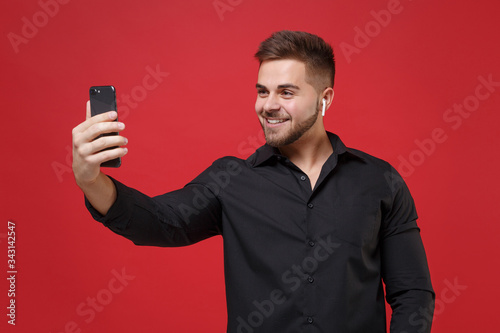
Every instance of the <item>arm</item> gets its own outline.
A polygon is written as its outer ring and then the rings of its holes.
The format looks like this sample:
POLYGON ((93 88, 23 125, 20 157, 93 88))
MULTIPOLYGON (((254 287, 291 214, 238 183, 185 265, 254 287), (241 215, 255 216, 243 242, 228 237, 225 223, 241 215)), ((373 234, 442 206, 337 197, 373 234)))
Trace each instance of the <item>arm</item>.
POLYGON ((209 179, 208 175, 210 171, 205 172, 194 181, 182 189, 152 198, 109 177, 100 171, 100 164, 105 161, 120 157, 127 153, 127 148, 117 148, 100 152, 104 148, 123 145, 127 143, 126 137, 118 136, 112 136, 102 137, 94 141, 92 140, 100 134, 111 132, 118 132, 124 129, 124 124, 112 121, 118 116, 114 111, 90 117, 90 105, 87 101, 87 120, 73 129, 73 169, 76 182, 85 195, 85 203, 92 216, 114 232, 127 238, 137 245, 168 246, 179 246, 188 245, 213 235, 220 234, 221 206, 217 197, 218 189, 203 185, 205 178, 209 179))
POLYGON ((86 111, 86 120, 74 128, 72 132, 73 136, 73 172, 77 184, 82 190, 86 197, 96 210, 105 215, 116 199, 116 190, 114 185, 110 178, 100 171, 100 164, 105 161, 124 156, 127 152, 127 148, 117 148, 104 151, 100 150, 111 147, 124 145, 127 143, 127 139, 119 135, 102 137, 94 141, 92 140, 103 133, 118 132, 124 129, 123 123, 113 121, 117 116, 116 111, 112 111, 91 117, 90 112, 90 102, 87 100, 86 111))
MULTIPOLYGON (((100 222, 112 231, 130 240, 136 245, 160 246, 165 247, 186 246, 215 235, 222 234, 221 221, 222 208, 216 194, 209 188, 199 182, 187 184, 184 188, 154 197, 150 197, 111 178, 117 193, 116 201, 112 205, 105 216, 101 215, 86 198, 86 205, 94 219, 100 222)), ((204 178, 202 173, 198 178, 204 178)))
POLYGON ((387 209, 384 218, 384 226, 381 237, 382 274, 386 287, 386 298, 393 311, 390 327, 390 332, 398 333, 402 332, 411 333, 417 333, 430 332, 434 307, 434 292, 432 288, 426 256, 416 221, 417 217, 413 201, 406 185, 398 173, 392 168, 391 173, 391 181, 392 199, 386 204, 387 209))

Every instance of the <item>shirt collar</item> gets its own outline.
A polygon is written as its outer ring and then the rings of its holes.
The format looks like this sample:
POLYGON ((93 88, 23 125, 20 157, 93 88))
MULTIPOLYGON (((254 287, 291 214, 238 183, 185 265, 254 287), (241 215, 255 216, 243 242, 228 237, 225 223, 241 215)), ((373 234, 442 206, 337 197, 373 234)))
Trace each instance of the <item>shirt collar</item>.
MULTIPOLYGON (((255 151, 247 160, 252 166, 252 167, 256 167, 267 161, 272 158, 278 158, 279 156, 283 157, 280 152, 278 148, 270 146, 266 143, 255 151)), ((335 134, 327 131, 327 134, 333 148, 333 154, 341 155, 344 154, 357 158, 364 159, 360 154, 357 154, 357 151, 346 147, 339 137, 335 134)))

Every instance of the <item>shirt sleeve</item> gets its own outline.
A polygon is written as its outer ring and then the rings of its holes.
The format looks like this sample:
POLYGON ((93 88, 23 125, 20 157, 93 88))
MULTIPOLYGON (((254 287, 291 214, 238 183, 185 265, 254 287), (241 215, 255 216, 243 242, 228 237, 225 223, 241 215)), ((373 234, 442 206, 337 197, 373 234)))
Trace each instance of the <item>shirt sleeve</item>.
POLYGON ((432 287, 427 260, 420 234, 420 230, 417 225, 417 215, 414 202, 404 181, 395 169, 391 167, 390 177, 386 177, 391 189, 391 199, 386 203, 386 207, 381 236, 382 276, 386 287, 386 298, 393 311, 390 326, 390 332, 398 332, 414 333, 430 332, 432 323, 435 295, 432 287))
POLYGON ((219 189, 205 181, 206 175, 213 171, 214 164, 194 180, 181 189, 157 196, 150 197, 111 178, 117 190, 117 199, 104 217, 98 211, 93 208, 89 201, 85 197, 85 204, 93 218, 114 232, 130 240, 137 245, 142 245, 166 247, 186 246, 216 235, 222 234, 221 221, 222 209, 217 195, 219 189))

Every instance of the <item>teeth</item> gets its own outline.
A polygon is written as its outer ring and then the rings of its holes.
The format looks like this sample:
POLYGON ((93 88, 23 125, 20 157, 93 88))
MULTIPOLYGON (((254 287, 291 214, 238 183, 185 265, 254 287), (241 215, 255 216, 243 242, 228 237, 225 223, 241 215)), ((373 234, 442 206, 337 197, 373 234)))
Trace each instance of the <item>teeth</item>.
POLYGON ((279 120, 275 120, 267 119, 267 121, 271 124, 275 124, 280 123, 286 121, 283 119, 279 120))

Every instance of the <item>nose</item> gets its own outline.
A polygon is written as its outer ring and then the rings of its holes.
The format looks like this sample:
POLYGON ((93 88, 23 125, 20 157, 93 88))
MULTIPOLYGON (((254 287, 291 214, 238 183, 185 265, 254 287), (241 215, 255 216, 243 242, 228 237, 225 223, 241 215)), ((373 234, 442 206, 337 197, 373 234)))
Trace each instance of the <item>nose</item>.
POLYGON ((279 103, 279 101, 276 95, 272 93, 270 93, 266 98, 266 99, 263 105, 263 111, 268 112, 278 111, 281 107, 279 103))

